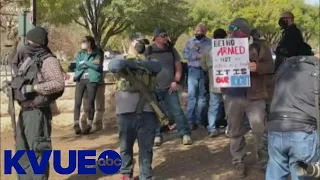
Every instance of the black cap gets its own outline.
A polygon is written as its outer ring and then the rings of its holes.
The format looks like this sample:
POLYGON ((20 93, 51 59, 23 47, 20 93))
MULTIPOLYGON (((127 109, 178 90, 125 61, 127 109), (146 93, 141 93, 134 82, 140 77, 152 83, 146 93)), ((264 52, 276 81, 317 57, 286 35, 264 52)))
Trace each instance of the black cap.
POLYGON ((168 32, 164 29, 162 28, 158 28, 154 30, 153 35, 155 37, 157 37, 162 34, 166 34, 168 32))
POLYGON ((42 46, 47 46, 48 44, 48 34, 47 30, 41 27, 36 27, 28 31, 26 36, 27 40, 29 40, 33 42, 42 46))
POLYGON ((131 41, 135 41, 134 40, 141 42, 145 44, 150 44, 149 40, 142 34, 140 33, 136 33, 134 34, 129 37, 130 42, 131 41))

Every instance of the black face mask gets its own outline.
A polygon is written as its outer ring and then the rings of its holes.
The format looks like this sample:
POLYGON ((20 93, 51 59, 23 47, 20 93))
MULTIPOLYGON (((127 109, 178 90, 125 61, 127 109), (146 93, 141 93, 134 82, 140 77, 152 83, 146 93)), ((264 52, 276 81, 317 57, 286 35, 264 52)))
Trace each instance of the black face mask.
POLYGON ((286 29, 288 25, 288 23, 286 19, 282 18, 280 18, 278 22, 278 23, 281 28, 282 29, 286 29))
POLYGON ((198 40, 200 40, 204 37, 206 36, 203 34, 195 34, 195 38, 198 40))
POLYGON ((143 43, 137 42, 135 46, 136 47, 134 47, 138 54, 143 54, 145 51, 145 44, 143 43))

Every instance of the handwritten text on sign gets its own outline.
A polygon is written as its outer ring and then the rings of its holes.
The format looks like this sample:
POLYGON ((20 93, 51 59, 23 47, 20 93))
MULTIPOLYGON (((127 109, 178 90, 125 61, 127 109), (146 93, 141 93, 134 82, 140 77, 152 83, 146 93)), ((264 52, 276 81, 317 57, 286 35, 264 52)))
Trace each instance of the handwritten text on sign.
POLYGON ((214 87, 250 87, 250 73, 248 65, 249 63, 249 47, 247 38, 234 38, 230 39, 213 39, 212 42, 213 72, 214 78, 214 87))

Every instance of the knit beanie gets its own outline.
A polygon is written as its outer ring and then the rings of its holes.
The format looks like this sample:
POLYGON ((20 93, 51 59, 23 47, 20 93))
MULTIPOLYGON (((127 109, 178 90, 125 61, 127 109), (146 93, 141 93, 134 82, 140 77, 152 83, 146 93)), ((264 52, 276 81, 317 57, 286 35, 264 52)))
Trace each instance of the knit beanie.
POLYGON ((46 29, 40 27, 36 27, 28 31, 26 36, 27 38, 27 40, 29 40, 33 42, 42 46, 45 46, 45 48, 48 44, 48 31, 47 33, 46 29))

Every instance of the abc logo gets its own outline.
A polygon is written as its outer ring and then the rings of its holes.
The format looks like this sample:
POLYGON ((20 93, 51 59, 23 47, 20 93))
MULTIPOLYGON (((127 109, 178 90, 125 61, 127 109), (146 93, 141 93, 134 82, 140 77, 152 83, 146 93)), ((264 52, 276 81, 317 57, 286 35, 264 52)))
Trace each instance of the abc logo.
POLYGON ((108 150, 103 152, 102 152, 98 158, 97 164, 99 168, 103 173, 108 174, 114 174, 120 170, 122 162, 120 155, 116 152, 112 150, 108 150))

